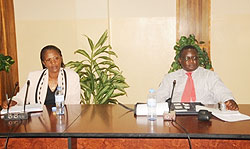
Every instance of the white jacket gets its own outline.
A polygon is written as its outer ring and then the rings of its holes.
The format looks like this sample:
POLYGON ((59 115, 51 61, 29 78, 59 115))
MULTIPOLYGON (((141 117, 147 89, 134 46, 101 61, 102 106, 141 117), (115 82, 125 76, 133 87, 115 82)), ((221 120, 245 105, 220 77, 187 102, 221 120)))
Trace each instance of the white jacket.
MULTIPOLYGON (((36 104, 36 103, 40 104, 44 104, 47 93, 48 83, 48 70, 46 69, 42 69, 44 70, 31 72, 29 73, 27 81, 29 80, 30 81, 29 90, 28 88, 27 100, 26 104, 36 104)), ((80 104, 81 99, 80 98, 80 86, 79 75, 74 71, 70 69, 65 68, 65 69, 61 68, 61 69, 58 76, 58 86, 61 86, 64 91, 64 95, 66 90, 66 93, 65 104, 80 104), (66 73, 66 78, 65 76, 66 73)), ((22 105, 24 104, 25 96, 27 88, 27 82, 21 89, 19 93, 17 93, 17 95, 13 97, 13 100, 17 101, 18 105, 22 105)))

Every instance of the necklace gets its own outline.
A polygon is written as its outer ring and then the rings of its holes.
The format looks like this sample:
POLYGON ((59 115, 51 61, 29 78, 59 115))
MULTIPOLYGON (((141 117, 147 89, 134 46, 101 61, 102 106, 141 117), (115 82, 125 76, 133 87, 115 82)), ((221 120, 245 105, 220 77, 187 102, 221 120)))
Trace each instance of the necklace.
POLYGON ((58 81, 56 80, 49 79, 48 85, 51 91, 52 91, 53 93, 56 88, 58 84, 58 81))

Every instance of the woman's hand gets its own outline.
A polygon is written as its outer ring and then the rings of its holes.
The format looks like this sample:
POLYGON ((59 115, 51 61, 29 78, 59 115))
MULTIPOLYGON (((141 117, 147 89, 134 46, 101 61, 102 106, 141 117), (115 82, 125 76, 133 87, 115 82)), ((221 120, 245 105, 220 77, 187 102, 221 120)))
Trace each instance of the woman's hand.
MULTIPOLYGON (((8 108, 8 104, 6 100, 5 100, 2 105, 2 108, 7 109, 8 108)), ((12 107, 10 106, 14 106, 18 103, 16 101, 12 100, 9 106, 12 107)))
POLYGON ((226 108, 229 110, 239 110, 239 108, 237 104, 234 100, 229 100, 225 102, 226 108))

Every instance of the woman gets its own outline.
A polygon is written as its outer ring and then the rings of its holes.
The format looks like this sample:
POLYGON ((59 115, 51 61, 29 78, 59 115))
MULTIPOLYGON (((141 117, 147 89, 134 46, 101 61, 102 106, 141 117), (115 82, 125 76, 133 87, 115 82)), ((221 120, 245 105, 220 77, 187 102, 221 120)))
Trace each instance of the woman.
MULTIPOLYGON (((23 105, 27 88, 27 84, 30 84, 28 88, 27 100, 26 104, 36 104, 55 105, 55 92, 57 87, 60 86, 64 92, 65 100, 65 104, 79 104, 81 99, 80 98, 80 90, 79 77, 77 73, 72 70, 64 68, 64 65, 62 55, 60 49, 53 45, 48 45, 41 50, 40 57, 43 68, 44 69, 40 71, 30 72, 28 76, 28 80, 27 82, 16 96, 13 97, 13 101, 10 104, 10 106, 19 105, 23 105)), ((3 104, 3 108, 7 108, 7 104, 3 104)))

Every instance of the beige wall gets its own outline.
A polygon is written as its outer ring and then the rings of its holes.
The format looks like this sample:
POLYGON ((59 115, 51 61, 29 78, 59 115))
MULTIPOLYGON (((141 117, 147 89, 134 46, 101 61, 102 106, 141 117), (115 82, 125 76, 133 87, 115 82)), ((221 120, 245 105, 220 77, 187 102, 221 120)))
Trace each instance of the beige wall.
POLYGON ((250 86, 250 71, 249 66, 250 62, 248 61, 250 54, 250 44, 249 40, 250 30, 250 0, 242 0, 238 1, 232 0, 212 0, 211 7, 211 12, 212 16, 211 23, 211 53, 213 65, 215 70, 220 76, 223 81, 232 91, 238 103, 250 103, 250 96, 249 92, 250 86))
MULTIPOLYGON (((114 50, 118 53, 118 58, 116 61, 131 87, 127 89, 128 97, 122 97, 117 99, 124 103, 146 102, 147 91, 151 88, 157 88, 164 75, 168 71, 174 56, 174 52, 173 47, 175 43, 176 35, 176 2, 173 0, 69 0, 44 0, 40 1, 28 0, 14 0, 15 8, 17 39, 19 71, 20 82, 21 86, 25 83, 28 72, 41 69, 39 57, 39 53, 42 47, 48 44, 54 44, 62 49, 65 63, 71 60, 79 59, 79 56, 72 53, 79 48, 88 48, 87 42, 81 34, 85 34, 96 40, 103 33, 105 29, 109 28, 111 35, 110 41, 114 50)), ((250 103, 247 92, 250 84, 249 75, 250 71, 245 69, 248 65, 246 60, 249 53, 250 43, 247 42, 247 34, 250 30, 246 26, 250 26, 249 17, 249 0, 241 1, 241 5, 233 0, 219 0, 221 1, 212 0, 211 50, 211 54, 214 67, 225 83, 233 92, 239 103, 250 103), (240 51, 240 55, 236 53, 240 51)))
POLYGON ((127 91, 128 97, 121 97, 119 100, 124 103, 135 103, 139 101, 143 102, 146 101, 147 93, 150 88, 157 88, 163 76, 168 70, 173 59, 174 53, 173 46, 175 42, 175 1, 169 0, 158 0, 156 4, 154 0, 100 0, 53 0, 55 1, 47 0, 40 1, 26 0, 15 0, 16 25, 18 48, 20 84, 24 84, 29 71, 41 69, 39 58, 40 49, 47 44, 54 44, 59 46, 63 52, 65 62, 74 59, 78 59, 77 55, 72 54, 77 48, 88 48, 86 41, 81 34, 85 34, 96 40, 109 26, 107 21, 110 20, 110 28, 111 36, 110 41, 113 48, 119 56, 116 62, 125 76, 130 87, 127 91))

